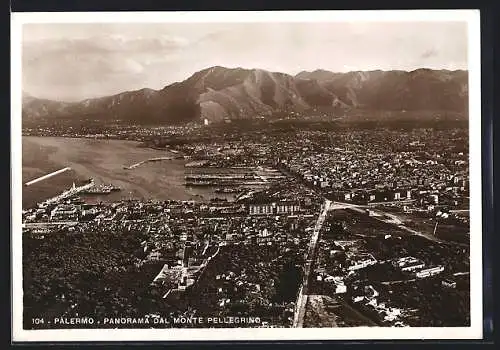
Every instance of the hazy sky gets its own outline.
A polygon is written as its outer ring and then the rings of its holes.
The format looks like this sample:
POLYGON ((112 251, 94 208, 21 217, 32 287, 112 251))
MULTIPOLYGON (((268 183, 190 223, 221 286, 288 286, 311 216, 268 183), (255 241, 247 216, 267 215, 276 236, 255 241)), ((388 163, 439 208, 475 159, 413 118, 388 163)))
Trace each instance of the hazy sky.
POLYGON ((37 97, 61 100, 76 100, 112 94, 146 87, 158 89, 174 82, 183 80, 197 71, 216 65, 230 67, 259 68, 293 74, 306 70, 323 69, 340 72, 353 70, 394 69, 411 70, 424 67, 439 69, 467 69, 467 22, 338 22, 334 23, 234 23, 112 24, 24 24, 23 29, 23 90, 37 97))

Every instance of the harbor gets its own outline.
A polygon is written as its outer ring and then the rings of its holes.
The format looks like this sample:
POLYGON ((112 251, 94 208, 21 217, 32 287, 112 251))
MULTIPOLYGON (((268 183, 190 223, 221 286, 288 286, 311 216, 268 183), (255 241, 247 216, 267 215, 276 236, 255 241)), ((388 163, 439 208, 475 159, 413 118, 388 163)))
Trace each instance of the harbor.
POLYGON ((269 168, 258 167, 254 168, 205 168, 199 168, 195 171, 191 171, 184 176, 185 186, 192 187, 215 187, 215 193, 239 193, 249 188, 260 187, 265 187, 284 178, 283 174, 277 170, 269 168))
POLYGON ((92 187, 88 189, 83 191, 84 194, 104 195, 109 194, 113 192, 114 192, 122 190, 118 187, 110 184, 100 184, 92 187))
POLYGON ((74 182, 71 187, 60 194, 54 197, 48 199, 41 203, 40 206, 46 206, 52 204, 57 203, 63 200, 71 197, 88 190, 92 188, 95 184, 92 178, 88 182, 80 186, 76 186, 74 182))
POLYGON ((175 158, 173 157, 155 157, 157 158, 152 158, 135 163, 129 166, 124 166, 124 169, 129 170, 131 170, 140 166, 146 163, 151 162, 155 162, 167 160, 172 160, 175 158))
POLYGON ((95 195, 105 195, 122 190, 118 187, 110 184, 96 184, 93 178, 91 178, 83 184, 78 186, 73 182, 72 186, 68 189, 59 194, 44 201, 39 204, 40 207, 44 207, 48 205, 55 204, 72 197, 78 194, 95 195))

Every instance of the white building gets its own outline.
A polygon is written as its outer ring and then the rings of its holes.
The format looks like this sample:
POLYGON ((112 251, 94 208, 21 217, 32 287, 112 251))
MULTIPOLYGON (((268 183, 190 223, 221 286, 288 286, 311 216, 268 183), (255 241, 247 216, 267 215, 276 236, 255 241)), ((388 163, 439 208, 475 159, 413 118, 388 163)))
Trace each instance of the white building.
POLYGON ((440 265, 438 266, 429 268, 421 270, 417 272, 416 273, 416 277, 419 278, 424 278, 433 276, 438 274, 444 271, 444 266, 440 265))
POLYGON ((76 206, 70 205, 61 205, 54 208, 51 212, 50 219, 53 220, 67 220, 76 219, 77 217, 77 210, 76 206))
POLYGON ((377 261, 371 254, 364 253, 360 255, 355 257, 354 258, 351 262, 350 266, 348 268, 349 271, 353 271, 368 267, 369 266, 374 265, 378 262, 377 261))
POLYGON ((397 260, 393 262, 394 267, 398 267, 403 271, 409 272, 424 268, 425 267, 425 263, 419 259, 416 258, 411 256, 407 256, 409 257, 404 257, 397 260))
POLYGON ((347 292, 347 288, 345 284, 342 282, 338 283, 335 283, 336 285, 335 293, 338 294, 342 294, 347 292))
POLYGON ((263 215, 284 214, 292 214, 300 211, 300 206, 298 203, 288 202, 281 202, 277 203, 253 204, 249 204, 249 215, 263 215))
POLYGON ((364 260, 360 260, 356 261, 351 265, 348 268, 348 270, 353 271, 364 268, 368 267, 368 266, 376 264, 376 261, 371 259, 366 259, 364 260))
POLYGON ((354 303, 361 302, 364 298, 364 296, 356 296, 352 298, 352 300, 354 303))
POLYGON ((455 283, 457 282, 449 279, 446 279, 442 281, 442 286, 446 287, 447 288, 456 288, 457 283, 455 283))

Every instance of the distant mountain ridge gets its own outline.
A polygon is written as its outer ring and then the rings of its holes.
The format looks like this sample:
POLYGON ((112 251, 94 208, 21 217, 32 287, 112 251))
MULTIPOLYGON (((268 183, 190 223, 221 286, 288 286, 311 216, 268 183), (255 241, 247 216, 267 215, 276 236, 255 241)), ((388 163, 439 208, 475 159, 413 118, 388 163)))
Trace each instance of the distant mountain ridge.
POLYGON ((338 96, 341 100, 354 107, 381 110, 441 110, 466 112, 468 108, 468 72, 460 70, 453 71, 443 70, 418 69, 410 72, 402 71, 376 71, 337 73, 319 70, 312 72, 301 72, 295 76, 300 79, 314 79, 322 86, 338 96))
POLYGON ((233 119, 265 117, 277 112, 300 112, 317 108, 323 108, 340 113, 353 109, 374 110, 406 110, 410 111, 427 110, 441 110, 467 113, 468 107, 468 71, 457 71, 418 69, 410 72, 402 71, 376 71, 337 73, 324 70, 309 72, 303 71, 294 76, 288 74, 257 69, 229 68, 215 66, 195 73, 186 80, 169 85, 160 90, 146 89, 125 92, 111 96, 88 99, 77 102, 61 102, 35 98, 23 93, 23 120, 36 120, 36 118, 74 118, 81 119, 90 118, 104 120, 121 120, 139 123, 174 124, 207 118, 213 121, 225 119, 233 119))

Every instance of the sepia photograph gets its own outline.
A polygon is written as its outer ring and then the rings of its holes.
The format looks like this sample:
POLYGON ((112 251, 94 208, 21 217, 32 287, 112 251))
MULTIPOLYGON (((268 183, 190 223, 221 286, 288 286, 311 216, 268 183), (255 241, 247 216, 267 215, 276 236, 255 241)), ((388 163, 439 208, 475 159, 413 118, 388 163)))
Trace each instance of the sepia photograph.
POLYGON ((13 341, 356 339, 481 339, 482 333, 481 120, 479 10, 348 11, 92 13, 12 13, 12 169, 13 341))

